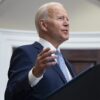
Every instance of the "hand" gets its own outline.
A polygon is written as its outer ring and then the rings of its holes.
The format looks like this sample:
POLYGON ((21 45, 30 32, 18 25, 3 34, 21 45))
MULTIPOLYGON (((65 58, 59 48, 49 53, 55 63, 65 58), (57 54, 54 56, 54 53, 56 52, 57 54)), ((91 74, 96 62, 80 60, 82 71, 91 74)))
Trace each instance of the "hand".
POLYGON ((55 51, 51 50, 49 49, 51 48, 47 48, 43 50, 37 57, 35 68, 33 68, 32 72, 36 77, 40 77, 42 75, 46 68, 47 68, 56 64, 55 58, 56 60, 56 55, 53 56, 52 54, 55 54, 55 51))

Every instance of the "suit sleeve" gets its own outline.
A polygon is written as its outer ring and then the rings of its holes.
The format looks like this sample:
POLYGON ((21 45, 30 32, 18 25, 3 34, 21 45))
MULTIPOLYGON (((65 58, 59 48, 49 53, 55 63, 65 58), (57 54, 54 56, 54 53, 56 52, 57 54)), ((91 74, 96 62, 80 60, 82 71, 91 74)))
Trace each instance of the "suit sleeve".
POLYGON ((5 100, 13 100, 11 99, 15 96, 16 98, 16 95, 21 95, 22 98, 24 96, 25 98, 26 93, 28 96, 28 92, 29 94, 31 90, 32 92, 32 89, 29 83, 28 74, 32 67, 33 67, 33 63, 29 56, 27 52, 24 51, 24 49, 21 49, 19 48, 15 50, 12 56, 9 69, 8 74, 8 78, 9 78, 7 86, 5 93, 5 100))

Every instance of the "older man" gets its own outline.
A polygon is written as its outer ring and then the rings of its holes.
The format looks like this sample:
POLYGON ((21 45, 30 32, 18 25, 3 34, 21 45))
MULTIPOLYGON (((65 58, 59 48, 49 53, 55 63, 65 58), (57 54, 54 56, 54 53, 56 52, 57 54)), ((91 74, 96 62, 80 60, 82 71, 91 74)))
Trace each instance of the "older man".
POLYGON ((63 6, 62 4, 56 2, 52 2, 43 5, 39 8, 35 17, 35 24, 40 38, 41 39, 33 44, 32 44, 19 47, 15 50, 12 56, 9 70, 8 75, 9 78, 7 86, 5 93, 5 100, 38 100, 45 99, 48 95, 57 90, 73 79, 74 75, 75 75, 73 69, 70 65, 69 62, 64 60, 59 48, 59 45, 69 38, 69 18, 67 12, 63 6), (60 59, 59 57, 60 54, 60 59), (61 60, 61 64, 60 62, 61 60))

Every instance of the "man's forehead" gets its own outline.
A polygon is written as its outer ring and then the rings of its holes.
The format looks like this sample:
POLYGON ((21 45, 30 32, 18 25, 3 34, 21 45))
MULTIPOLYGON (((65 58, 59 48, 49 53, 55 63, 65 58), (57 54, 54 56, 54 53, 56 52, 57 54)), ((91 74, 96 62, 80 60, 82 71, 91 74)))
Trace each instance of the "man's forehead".
POLYGON ((64 7, 59 5, 54 5, 56 6, 50 6, 48 9, 48 13, 49 17, 54 17, 52 16, 56 14, 63 13, 61 12, 67 13, 67 12, 64 7))

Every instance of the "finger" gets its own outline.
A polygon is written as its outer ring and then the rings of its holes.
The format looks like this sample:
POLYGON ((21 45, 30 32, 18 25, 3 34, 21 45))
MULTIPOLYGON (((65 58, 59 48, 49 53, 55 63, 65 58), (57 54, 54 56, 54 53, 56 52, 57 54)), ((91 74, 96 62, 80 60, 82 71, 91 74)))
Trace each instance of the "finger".
POLYGON ((49 48, 45 48, 47 49, 43 49, 41 53, 40 51, 40 55, 39 53, 40 56, 46 52, 47 52, 51 49, 49 48))
POLYGON ((48 68, 49 67, 54 66, 56 63, 56 61, 51 61, 53 62, 49 62, 45 64, 44 65, 45 68, 44 69, 48 68))
POLYGON ((50 50, 41 55, 41 59, 43 59, 47 57, 52 56, 52 54, 55 54, 55 51, 54 50, 50 50))
POLYGON ((56 55, 54 56, 50 56, 43 59, 41 59, 41 63, 46 63, 56 61, 54 60, 58 57, 56 55))

